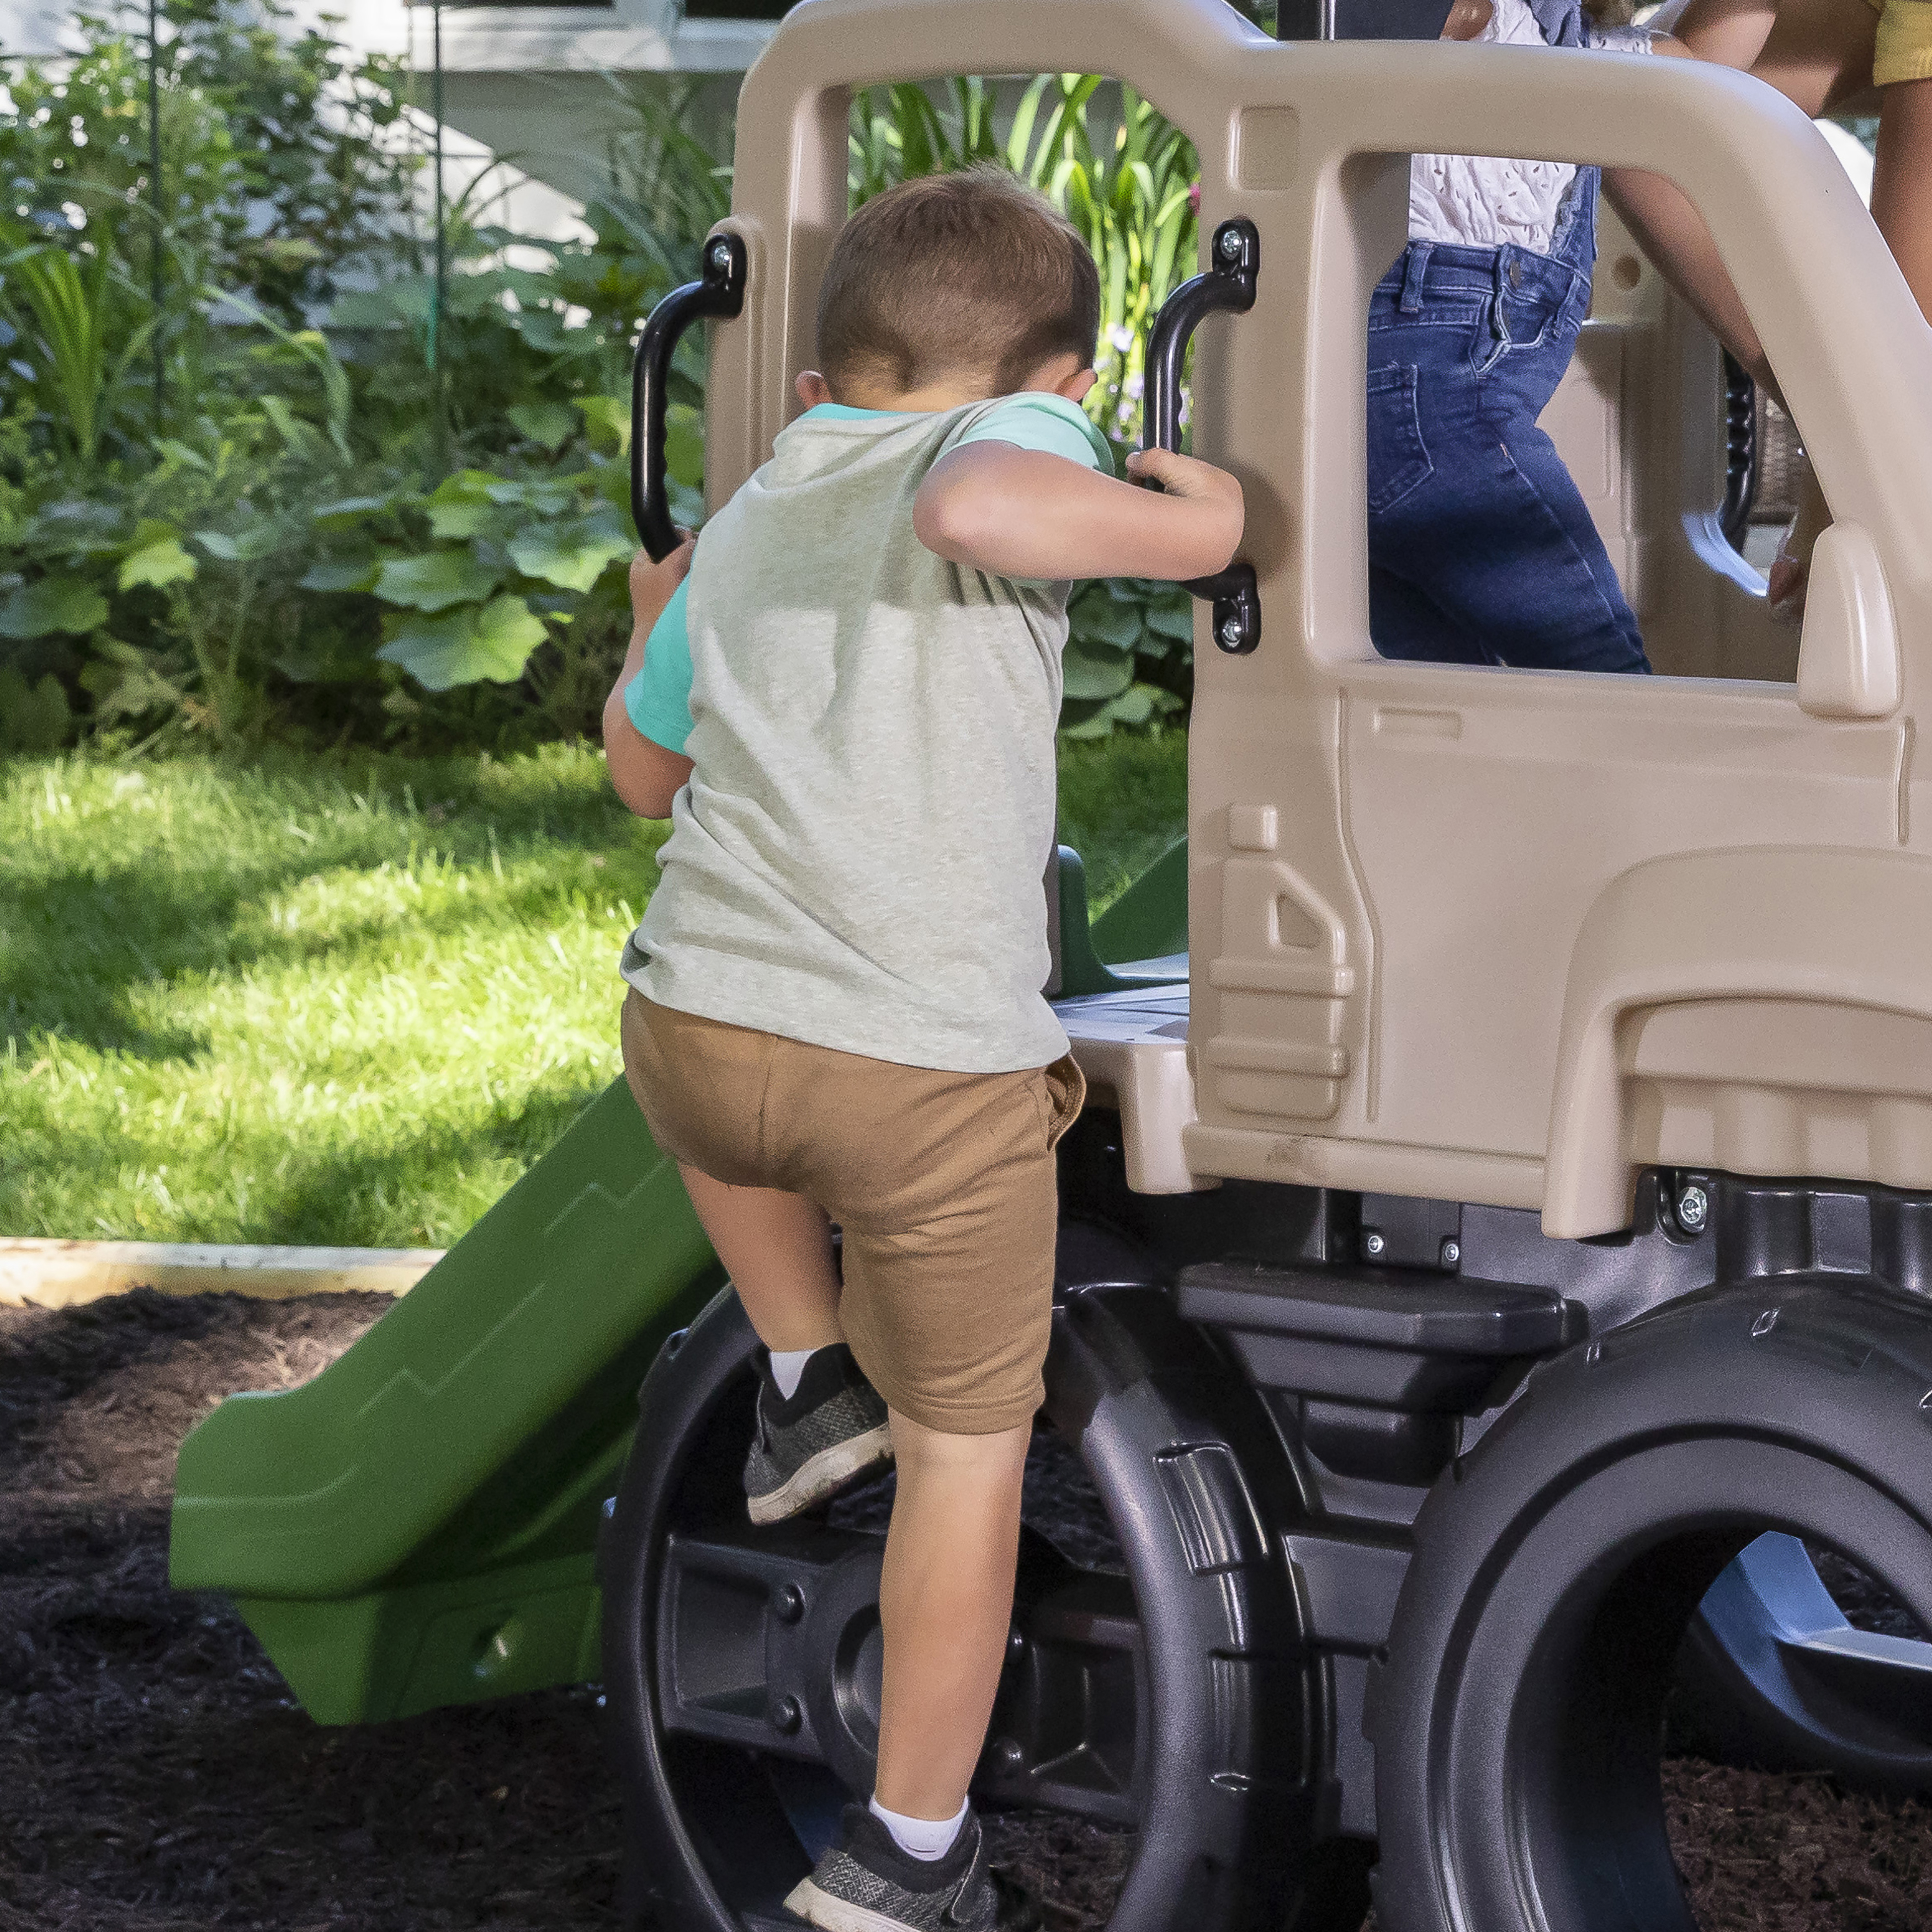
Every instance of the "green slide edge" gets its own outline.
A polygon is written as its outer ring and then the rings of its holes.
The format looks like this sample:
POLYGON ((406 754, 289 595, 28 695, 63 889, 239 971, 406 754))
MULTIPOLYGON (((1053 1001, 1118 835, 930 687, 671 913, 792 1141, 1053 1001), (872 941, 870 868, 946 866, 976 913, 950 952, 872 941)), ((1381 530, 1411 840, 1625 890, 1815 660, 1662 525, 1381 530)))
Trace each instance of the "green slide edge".
POLYGON ((239 1394, 220 1404, 184 1442, 178 1466, 170 1558, 173 1583, 231 1595, 304 1705, 323 1722, 360 1721, 594 1676, 597 1612, 593 1562, 603 1500, 614 1492, 634 1425, 636 1391, 664 1339, 694 1316, 724 1279, 670 1160, 658 1152, 621 1079, 591 1103, 548 1152, 409 1294, 315 1380, 286 1393, 239 1394))
POLYGON ((1184 836, 1168 848, 1090 926, 1084 865, 1075 848, 1063 844, 1058 848, 1060 973, 1060 997, 1069 998, 1186 981, 1188 842, 1184 836))

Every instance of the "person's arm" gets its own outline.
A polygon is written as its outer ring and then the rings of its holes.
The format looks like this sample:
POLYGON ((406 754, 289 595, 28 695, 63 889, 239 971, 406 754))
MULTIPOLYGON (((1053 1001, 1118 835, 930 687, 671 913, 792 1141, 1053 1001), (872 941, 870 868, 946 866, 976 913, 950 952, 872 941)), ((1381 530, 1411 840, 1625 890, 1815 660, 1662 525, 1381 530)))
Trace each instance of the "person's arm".
POLYGON ((608 769, 614 790, 629 809, 641 818, 660 820, 670 817, 674 799, 692 775, 693 760, 646 736, 632 721, 626 702, 627 691, 643 668, 650 635, 689 569, 694 542, 689 536, 664 561, 655 564, 641 549, 630 566, 630 592, 634 616, 633 631, 624 664, 604 708, 603 733, 608 769))
POLYGON ((1036 580, 1126 576, 1181 580, 1222 570, 1235 554, 1245 517, 1240 484, 1232 476, 1202 461, 1158 450, 1134 452, 1127 460, 1132 476, 1160 483, 1165 494, 1138 488, 1054 454, 992 440, 969 442, 943 457, 928 473, 914 501, 914 529, 920 542, 942 558, 998 576, 1036 580))
POLYGON ((1694 58, 1743 70, 1748 70, 1760 53, 1776 19, 1777 0, 1670 0, 1649 22, 1660 33, 1668 34, 1694 58))
MULTIPOLYGON (((1624 167, 1603 171, 1605 194, 1659 272, 1760 386, 1774 398, 1781 396, 1760 338, 1702 216, 1683 191, 1661 175, 1624 167)), ((1652 44, 1656 56, 1694 58, 1687 46, 1660 34, 1652 44)))

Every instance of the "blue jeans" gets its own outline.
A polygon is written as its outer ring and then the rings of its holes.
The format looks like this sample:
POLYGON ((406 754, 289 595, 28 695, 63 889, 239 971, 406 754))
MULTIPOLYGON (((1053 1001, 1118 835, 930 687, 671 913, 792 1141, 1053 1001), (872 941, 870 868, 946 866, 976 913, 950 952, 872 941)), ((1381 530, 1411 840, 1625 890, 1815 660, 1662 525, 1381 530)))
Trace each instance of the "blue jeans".
POLYGON ((1551 253, 1412 242, 1375 292, 1369 314, 1367 399, 1371 632, 1384 658, 1616 672, 1648 672, 1640 632, 1582 496, 1538 418, 1568 368, 1589 300, 1594 248, 1594 170, 1586 170, 1572 197, 1573 210, 1551 253))

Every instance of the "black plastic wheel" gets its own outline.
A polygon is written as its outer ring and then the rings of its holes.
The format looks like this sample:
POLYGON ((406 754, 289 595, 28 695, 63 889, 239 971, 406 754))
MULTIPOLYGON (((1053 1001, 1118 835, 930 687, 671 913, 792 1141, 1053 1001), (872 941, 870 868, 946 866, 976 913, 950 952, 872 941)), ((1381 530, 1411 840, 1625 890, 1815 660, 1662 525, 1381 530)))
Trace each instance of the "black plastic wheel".
POLYGON ((1762 1533, 1780 1531, 1831 1546, 1884 1586, 1924 1628, 1932 1628, 1932 1321, 1925 1304, 1838 1278, 1792 1277, 1693 1298, 1539 1368, 1513 1409, 1441 1483, 1425 1506, 1372 1708, 1381 1844, 1378 1922, 1389 1932, 1689 1932, 1696 1925, 1670 1854, 1658 1772, 1665 1706, 1686 1628, 1714 1580, 1762 1533))
MULTIPOLYGON (((1086 1866, 1077 1911, 1120 1932, 1220 1932, 1230 1928, 1339 1932, 1359 1923, 1367 1900, 1358 1858, 1343 1858, 1296 1908, 1321 1784, 1312 1761, 1327 1731, 1318 1676, 1304 1668, 1292 1577, 1263 1523, 1281 1513, 1288 1468, 1257 1399, 1157 1288, 1120 1282, 1068 1293, 1055 1312, 1046 1407, 1030 1470, 1012 1643, 974 1796, 1022 1868, 1066 1856, 1086 1866)), ((876 1597, 884 1511, 862 1496, 821 1516, 760 1532, 746 1522, 739 1478, 752 1403, 751 1330, 728 1290, 656 1364, 641 1394, 640 1429, 602 1550, 605 1684, 624 1774, 626 1920, 715 1932, 794 1923, 779 1902, 827 1840, 847 1795, 870 1790, 879 1682, 876 1597)))

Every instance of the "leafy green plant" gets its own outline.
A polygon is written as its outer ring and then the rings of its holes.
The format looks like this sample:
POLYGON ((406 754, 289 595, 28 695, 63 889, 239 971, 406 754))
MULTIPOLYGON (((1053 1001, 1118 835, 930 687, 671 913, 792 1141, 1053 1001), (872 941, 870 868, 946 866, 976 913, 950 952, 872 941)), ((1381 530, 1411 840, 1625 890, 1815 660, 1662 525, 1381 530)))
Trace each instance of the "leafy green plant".
MULTIPOLYGON (((177 736, 502 746, 592 728, 626 637, 628 365, 638 321, 670 286, 695 274, 700 242, 728 206, 730 168, 698 138, 692 86, 626 85, 628 118, 578 241, 536 241, 484 222, 484 186, 446 208, 452 266, 436 322, 442 408, 426 370, 434 289, 418 202, 418 157, 402 132, 407 78, 387 62, 351 61, 327 28, 298 28, 284 0, 162 0, 161 196, 148 182, 145 53, 134 16, 79 16, 81 50, 61 68, 0 59, 15 112, 0 122, 0 353, 12 378, 0 400, 0 746, 20 748, 91 730, 138 742, 177 736)), ((858 200, 906 174, 991 158, 1021 171, 1068 209, 1101 260, 1108 328, 1091 410, 1118 445, 1135 433, 1145 326, 1195 252, 1191 149, 1144 100, 1078 75, 877 89, 854 110, 852 193, 858 200)), ((1187 602, 1169 586, 1091 586, 1074 601, 1066 722, 1090 736, 1175 716, 1190 694, 1187 602)), ((704 334, 692 332, 674 368, 670 461, 679 520, 702 514, 704 334)))

